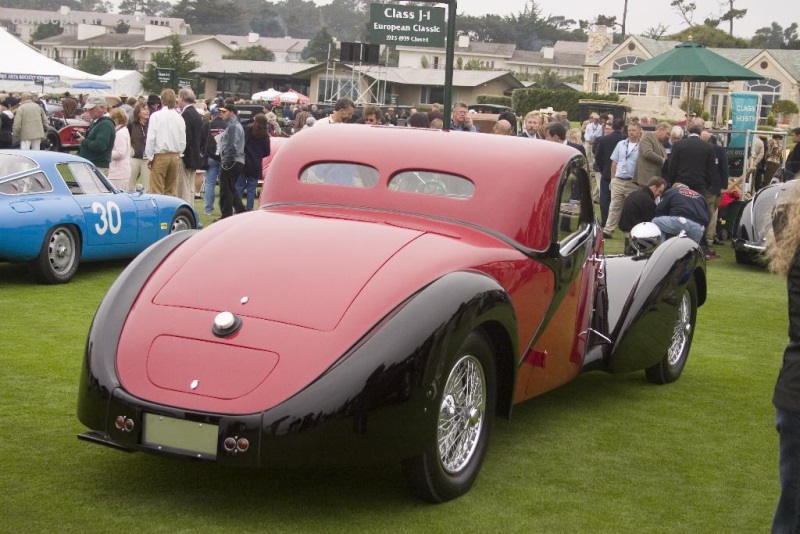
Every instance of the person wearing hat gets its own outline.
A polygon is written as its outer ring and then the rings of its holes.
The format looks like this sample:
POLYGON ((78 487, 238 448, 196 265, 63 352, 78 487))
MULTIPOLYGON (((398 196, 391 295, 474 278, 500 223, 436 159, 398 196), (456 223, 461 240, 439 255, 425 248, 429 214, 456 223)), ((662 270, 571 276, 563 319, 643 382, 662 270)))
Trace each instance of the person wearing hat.
POLYGON ((221 160, 220 185, 220 197, 221 219, 246 211, 241 195, 236 195, 235 186, 239 176, 243 171, 245 160, 245 137, 244 130, 237 117, 237 109, 235 105, 227 101, 218 107, 222 118, 226 121, 227 125, 218 143, 218 150, 221 160))
POLYGON ((80 145, 77 156, 83 157, 95 164, 95 166, 107 175, 111 160, 111 155, 116 136, 116 125, 107 112, 108 105, 104 97, 94 96, 88 99, 83 109, 88 112, 92 120, 91 124, 85 136, 78 133, 76 140, 80 145))
POLYGON ((20 141, 20 149, 27 150, 39 150, 41 142, 44 138, 48 127, 48 123, 46 115, 43 109, 32 99, 32 95, 28 93, 22 93, 20 103, 15 113, 12 129, 13 138, 20 141))
POLYGON ((152 193, 177 196, 178 190, 178 177, 181 170, 180 156, 184 152, 186 145, 186 128, 184 120, 176 110, 177 100, 175 92, 171 89, 166 89, 161 93, 160 100, 163 106, 160 110, 152 113, 149 120, 145 149, 145 154, 151 171, 150 180, 150 188, 152 193))
POLYGON ((162 108, 162 104, 161 97, 155 94, 150 94, 147 99, 147 106, 150 111, 151 115, 162 108))

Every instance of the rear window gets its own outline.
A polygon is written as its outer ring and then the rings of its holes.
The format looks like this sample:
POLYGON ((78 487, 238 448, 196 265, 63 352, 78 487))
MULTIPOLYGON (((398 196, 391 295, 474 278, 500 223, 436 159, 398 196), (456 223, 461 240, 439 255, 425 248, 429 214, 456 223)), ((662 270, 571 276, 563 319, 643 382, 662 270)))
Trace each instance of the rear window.
POLYGON ((11 175, 36 168, 37 164, 29 158, 21 156, 8 154, 2 154, 0 157, 0 177, 8 176, 11 175))
POLYGON ((424 171, 404 171, 392 177, 388 184, 390 190, 429 195, 462 198, 469 198, 473 196, 475 188, 474 183, 464 177, 443 173, 424 171))
POLYGON ((47 192, 52 191, 52 186, 43 172, 38 172, 33 174, 20 177, 0 183, 0 193, 10 195, 16 195, 47 192))
POLYGON ((319 163, 306 168, 302 173, 299 180, 304 183, 317 183, 362 188, 369 188, 374 187, 378 180, 379 174, 377 170, 368 166, 349 163, 319 163))

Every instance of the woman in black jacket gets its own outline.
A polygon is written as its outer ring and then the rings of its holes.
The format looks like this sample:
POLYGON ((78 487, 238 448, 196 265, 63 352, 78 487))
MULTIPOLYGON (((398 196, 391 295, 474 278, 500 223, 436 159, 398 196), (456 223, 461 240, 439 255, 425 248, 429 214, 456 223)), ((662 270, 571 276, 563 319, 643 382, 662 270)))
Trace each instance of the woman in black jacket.
POLYGON ((246 188, 247 192, 246 207, 248 211, 253 210, 257 185, 262 173, 262 159, 270 155, 270 141, 268 120, 263 113, 255 115, 252 122, 245 130, 245 162, 244 169, 236 184, 236 192, 241 198, 246 188))

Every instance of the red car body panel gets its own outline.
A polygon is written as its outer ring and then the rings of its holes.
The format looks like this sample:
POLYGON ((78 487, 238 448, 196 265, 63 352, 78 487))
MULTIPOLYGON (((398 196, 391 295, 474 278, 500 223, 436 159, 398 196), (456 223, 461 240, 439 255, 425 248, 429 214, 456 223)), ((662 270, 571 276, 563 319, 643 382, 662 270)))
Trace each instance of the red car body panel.
MULTIPOLYGON (((492 182, 477 183, 472 197, 466 200, 388 190, 387 182, 398 168, 442 170, 443 164, 417 162, 409 155, 425 146, 430 151, 443 136, 460 134, 414 130, 394 133, 401 143, 391 149, 362 153, 358 163, 375 167, 381 175, 375 187, 358 188, 300 182, 299 151, 308 147, 291 140, 282 142, 280 155, 273 160, 267 176, 281 176, 262 191, 262 210, 218 222, 203 232, 205 239, 188 241, 154 272, 129 316, 119 342, 116 364, 120 381, 128 392, 146 400, 187 409, 233 414, 251 413, 279 404, 314 381, 386 314, 421 288, 451 271, 470 270, 482 271, 498 281, 510 295, 518 318, 521 353, 515 358, 529 372, 520 372, 514 400, 521 400, 541 391, 540 386, 528 388, 530 377, 547 372, 546 389, 567 381, 580 371, 582 346, 574 334, 587 326, 589 312, 579 313, 593 288, 579 282, 562 304, 557 318, 529 351, 556 290, 551 270, 480 228, 487 228, 534 250, 546 250, 550 244, 555 188, 572 149, 555 144, 540 145, 539 158, 532 157, 527 140, 480 136, 480 147, 488 154, 503 146, 505 174, 492 175, 493 160, 487 155, 485 172, 492 182), (211 333, 215 315, 228 310, 249 319, 239 332, 222 340, 211 333), (234 275, 220 277, 208 285, 209 267, 220 261, 235 266, 234 275), (514 179, 514 196, 502 183, 514 179), (508 151, 508 142, 519 145, 519 151, 508 151), (520 185, 519 175, 532 177, 520 185), (370 206, 366 210, 343 206, 370 206)), ((442 144, 440 157, 449 174, 475 176, 474 162, 448 141, 442 144)), ((341 149, 323 141, 315 146, 313 162, 343 162, 341 149)), ((344 125, 336 129, 356 146, 375 133, 372 127, 344 125)), ((311 130, 300 134, 306 143, 327 134, 311 130)), ((477 139, 465 138, 464 148, 477 139)))
MULTIPOLYGON (((116 371, 125 389, 140 398, 182 408, 233 414, 251 413, 280 403, 313 381, 339 358, 381 318, 417 290, 450 271, 469 269, 480 270, 501 281, 519 304, 517 311, 524 325, 537 323, 531 318, 544 316, 554 286, 546 266, 531 261, 517 250, 480 231, 444 223, 432 224, 432 231, 421 233, 413 217, 365 212, 304 207, 300 210, 259 211, 222 221, 203 231, 215 234, 200 248, 191 240, 173 253, 172 259, 156 271, 135 304, 119 340, 116 371), (214 318, 220 311, 231 311, 248 319, 240 332, 222 340, 211 333, 214 318), (236 268, 236 275, 207 284, 208 265, 221 256, 236 268), (336 237, 344 232, 359 239, 346 249, 336 237), (307 245, 300 250, 287 245, 297 242, 307 245)), ((529 339, 534 333, 534 325, 519 332, 529 339)))

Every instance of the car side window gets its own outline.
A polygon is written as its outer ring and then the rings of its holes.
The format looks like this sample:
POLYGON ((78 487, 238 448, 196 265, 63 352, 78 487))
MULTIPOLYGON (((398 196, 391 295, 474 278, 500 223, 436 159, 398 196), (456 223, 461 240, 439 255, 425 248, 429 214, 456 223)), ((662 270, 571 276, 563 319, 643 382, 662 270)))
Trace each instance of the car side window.
POLYGON ((33 174, 21 177, 1 183, 0 184, 0 194, 15 195, 49 192, 53 190, 52 185, 48 180, 45 174, 41 172, 38 172, 33 174))
POLYGON ((73 195, 92 194, 112 193, 111 189, 105 184, 97 174, 93 167, 79 162, 72 162, 58 164, 57 169, 73 195))
POLYGON ((588 190, 588 177, 585 171, 575 163, 571 163, 565 178, 561 182, 558 195, 557 232, 557 240, 563 246, 574 239, 577 235, 588 229, 593 216, 590 198, 586 198, 588 190))
POLYGON ((320 163, 312 165, 303 170, 300 176, 300 182, 305 183, 315 183, 336 185, 360 188, 371 188, 376 184, 379 177, 378 171, 371 167, 363 165, 347 163, 320 163))
POLYGON ((475 188, 474 183, 463 177, 444 173, 415 170, 402 172, 393 176, 389 181, 388 186, 389 190, 423 194, 463 198, 469 198, 473 196, 475 188))

